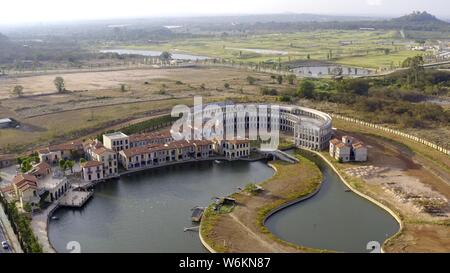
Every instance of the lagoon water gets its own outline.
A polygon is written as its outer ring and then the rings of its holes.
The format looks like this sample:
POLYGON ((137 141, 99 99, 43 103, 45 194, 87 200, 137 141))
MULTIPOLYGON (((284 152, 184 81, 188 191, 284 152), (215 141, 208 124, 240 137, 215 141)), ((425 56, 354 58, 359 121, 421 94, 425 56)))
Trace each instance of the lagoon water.
MULTIPOLYGON (((191 209, 196 206, 209 206, 214 196, 224 196, 234 192, 245 184, 261 182, 273 176, 274 172, 263 162, 199 162, 161 168, 137 173, 98 185, 92 200, 87 203, 83 209, 58 209, 54 214, 60 219, 49 221, 49 239, 58 252, 66 252, 67 242, 76 241, 80 243, 82 252, 206 252, 199 240, 197 232, 183 232, 183 228, 193 226, 190 219, 191 209)), ((368 252, 366 246, 369 241, 377 241, 381 243, 396 232, 400 226, 387 212, 351 192, 346 192, 346 187, 335 173, 320 159, 311 157, 320 167, 324 174, 325 180, 319 193, 313 197, 283 210, 270 217, 266 223, 267 227, 277 236, 287 241, 306 246, 348 252, 368 252)))
POLYGON ((372 241, 376 241, 381 244, 399 230, 399 225, 394 218, 383 209, 351 192, 347 192, 348 189, 338 176, 322 159, 305 154, 319 166, 324 176, 324 181, 319 192, 311 198, 296 204, 274 214, 266 221, 266 225, 272 233, 286 241, 304 246, 344 252, 371 252, 367 248, 367 244, 372 241))
POLYGON ((76 241, 80 243, 82 252, 202 252, 206 251, 200 243, 197 232, 183 232, 184 227, 193 226, 191 219, 191 209, 196 206, 207 206, 211 204, 213 196, 225 196, 237 191, 237 187, 241 187, 249 183, 261 182, 273 176, 274 171, 263 162, 223 162, 219 164, 212 162, 198 162, 182 165, 170 166, 138 173, 97 185, 93 198, 81 209, 59 209, 54 213, 60 219, 49 221, 49 239, 58 252, 67 252, 66 246, 69 241, 76 241))

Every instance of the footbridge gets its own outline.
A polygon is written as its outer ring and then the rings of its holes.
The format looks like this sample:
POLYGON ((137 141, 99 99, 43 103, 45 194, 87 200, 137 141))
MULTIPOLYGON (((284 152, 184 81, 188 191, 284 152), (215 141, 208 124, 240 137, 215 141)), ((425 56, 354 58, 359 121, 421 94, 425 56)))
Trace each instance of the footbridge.
POLYGON ((297 158, 280 150, 259 150, 259 152, 263 154, 267 157, 271 156, 275 159, 276 159, 291 163, 298 163, 299 161, 297 158))

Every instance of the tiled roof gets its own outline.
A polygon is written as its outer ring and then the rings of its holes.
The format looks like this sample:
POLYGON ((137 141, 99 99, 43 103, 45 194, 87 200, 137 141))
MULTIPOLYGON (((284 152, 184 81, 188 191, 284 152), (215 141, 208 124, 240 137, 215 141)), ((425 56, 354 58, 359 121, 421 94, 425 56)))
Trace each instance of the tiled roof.
POLYGON ((94 149, 93 152, 94 153, 98 155, 102 155, 107 152, 114 153, 115 153, 114 151, 105 147, 99 147, 101 148, 94 149))
POLYGON ((213 144, 213 141, 207 140, 194 140, 192 141, 188 141, 191 143, 197 146, 204 146, 213 144))
POLYGON ((14 189, 12 185, 8 185, 8 186, 1 188, 0 187, 0 192, 5 193, 9 193, 13 192, 14 189))
POLYGON ((12 182, 16 185, 16 187, 22 190, 25 188, 31 187, 32 188, 37 188, 37 180, 35 176, 34 175, 26 174, 19 174, 14 177, 12 182))
POLYGON ((234 139, 236 140, 227 140, 225 141, 231 144, 243 144, 250 143, 250 140, 240 140, 234 139))
POLYGON ((31 171, 32 174, 35 175, 47 175, 49 170, 51 169, 50 165, 45 162, 42 162, 33 167, 33 169, 31 171))
POLYGON ((339 148, 350 147, 350 146, 346 144, 341 142, 341 143, 336 144, 336 147, 339 148))
POLYGON ((338 139, 334 138, 335 139, 330 140, 330 143, 334 144, 332 145, 336 145, 342 142, 338 139))
POLYGON ((366 148, 365 147, 365 146, 363 142, 358 142, 353 144, 352 145, 354 149, 366 148))
POLYGON ((84 168, 88 168, 95 167, 103 165, 103 163, 98 161, 94 161, 94 160, 92 161, 87 161, 81 164, 82 167, 84 168))

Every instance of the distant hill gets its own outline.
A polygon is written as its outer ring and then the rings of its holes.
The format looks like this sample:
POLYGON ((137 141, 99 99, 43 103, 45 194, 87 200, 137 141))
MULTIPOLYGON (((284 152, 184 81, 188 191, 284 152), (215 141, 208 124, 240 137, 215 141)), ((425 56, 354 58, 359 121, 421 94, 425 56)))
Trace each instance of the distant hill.
POLYGON ((421 12, 417 11, 410 14, 397 18, 390 20, 390 24, 396 25, 405 29, 435 30, 448 29, 450 28, 450 23, 439 19, 435 16, 426 12, 426 11, 421 12))
POLYGON ((447 23, 441 20, 440 20, 435 16, 426 12, 427 11, 419 12, 421 11, 416 11, 412 13, 398 18, 392 19, 392 21, 396 22, 417 23, 415 22, 428 23, 442 23, 447 24, 447 23))

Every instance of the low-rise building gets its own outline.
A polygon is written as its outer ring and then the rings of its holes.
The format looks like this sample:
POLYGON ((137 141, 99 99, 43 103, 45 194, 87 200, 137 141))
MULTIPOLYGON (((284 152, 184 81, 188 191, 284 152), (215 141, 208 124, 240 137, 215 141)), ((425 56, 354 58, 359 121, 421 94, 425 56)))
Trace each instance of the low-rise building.
POLYGON ((217 153, 229 159, 238 159, 244 157, 249 157, 251 152, 251 149, 250 140, 222 140, 215 143, 214 146, 216 153, 217 153))
POLYGON ((198 159, 204 159, 213 156, 213 142, 208 140, 195 140, 191 141, 188 142, 192 143, 195 147, 195 157, 198 159))
POLYGON ((104 174, 103 167, 103 163, 99 161, 91 160, 92 161, 88 161, 81 163, 81 171, 82 177, 84 181, 89 182, 99 181, 104 179, 103 172, 104 174))
POLYGON ((38 150, 38 155, 41 162, 45 162, 55 164, 59 161, 62 160, 74 159, 72 158, 80 156, 83 154, 83 145, 81 141, 75 141, 67 143, 54 145, 51 145, 46 148, 38 150))
POLYGON ((0 155, 0 168, 5 168, 14 165, 17 161, 17 160, 16 156, 12 155, 0 155))
MULTIPOLYGON (((38 179, 38 194, 41 198, 45 198, 46 201, 51 202, 58 200, 65 195, 68 190, 70 189, 70 185, 67 178, 62 172, 58 171, 53 171, 50 169, 49 173, 43 176, 41 175, 38 179)), ((42 173, 45 173, 46 167, 42 168, 41 167, 42 173)))
POLYGON ((329 150, 330 156, 341 162, 348 162, 352 161, 361 162, 367 161, 367 148, 364 143, 351 136, 343 136, 340 140, 335 138, 330 141, 329 150))
POLYGON ((85 142, 85 153, 88 159, 98 161, 103 163, 103 178, 109 178, 118 176, 118 153, 111 149, 104 147, 102 143, 97 140, 92 141, 85 142))
POLYGON ((51 174, 51 168, 49 164, 45 162, 40 162, 40 163, 34 166, 33 167, 29 172, 29 174, 33 175, 37 178, 40 179, 46 177, 46 176, 51 174))
POLYGON ((164 144, 152 144, 144 146, 135 147, 125 150, 119 152, 120 161, 126 170, 142 168, 153 166, 158 166, 173 162, 177 162, 201 159, 206 159, 213 155, 213 145, 212 141, 204 140, 190 141, 183 140, 179 141, 175 141, 164 144))
POLYGON ((129 136, 121 132, 113 132, 115 133, 105 134, 103 136, 103 145, 107 148, 113 150, 117 152, 131 148, 130 147, 129 140, 129 136))
POLYGON ((31 206, 35 206, 39 203, 40 199, 38 193, 37 179, 35 176, 28 174, 19 174, 14 177, 12 181, 12 185, 14 194, 20 204, 21 208, 24 208, 25 204, 30 204, 31 206))
POLYGON ((357 142, 352 144, 352 148, 354 161, 359 162, 363 162, 367 161, 368 154, 367 149, 367 147, 361 142, 357 142))

